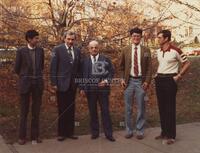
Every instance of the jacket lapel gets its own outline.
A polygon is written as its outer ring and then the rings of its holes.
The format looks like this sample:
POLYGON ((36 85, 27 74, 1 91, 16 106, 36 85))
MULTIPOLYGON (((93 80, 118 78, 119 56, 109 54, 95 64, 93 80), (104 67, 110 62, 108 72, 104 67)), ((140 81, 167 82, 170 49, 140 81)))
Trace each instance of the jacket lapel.
POLYGON ((141 45, 141 70, 143 68, 143 64, 144 56, 144 50, 145 50, 144 46, 141 45))
POLYGON ((131 68, 132 58, 132 45, 128 46, 126 53, 127 53, 127 61, 129 66, 129 70, 131 68))

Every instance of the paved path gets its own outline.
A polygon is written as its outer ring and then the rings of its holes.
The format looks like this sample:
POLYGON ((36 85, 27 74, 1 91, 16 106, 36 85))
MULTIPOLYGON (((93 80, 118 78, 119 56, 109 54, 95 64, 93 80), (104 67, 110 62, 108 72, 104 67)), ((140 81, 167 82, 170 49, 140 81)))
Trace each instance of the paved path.
MULTIPOLYGON (((67 139, 63 142, 58 142, 56 139, 44 140, 43 143, 35 145, 28 143, 26 145, 22 146, 15 144, 9 148, 15 153, 200 153, 200 123, 191 123, 189 124, 177 125, 177 140, 174 145, 170 145, 162 144, 162 140, 154 140, 154 137, 159 134, 161 128, 152 128, 146 129, 146 137, 142 140, 138 140, 134 137, 130 139, 124 139, 124 131, 115 132, 114 135, 117 141, 115 142, 110 142, 106 140, 103 136, 96 140, 91 140, 89 135, 80 136, 78 140, 73 140, 67 139)), ((0 146, 0 153, 10 153, 6 149, 2 150, 1 145, 0 146)))

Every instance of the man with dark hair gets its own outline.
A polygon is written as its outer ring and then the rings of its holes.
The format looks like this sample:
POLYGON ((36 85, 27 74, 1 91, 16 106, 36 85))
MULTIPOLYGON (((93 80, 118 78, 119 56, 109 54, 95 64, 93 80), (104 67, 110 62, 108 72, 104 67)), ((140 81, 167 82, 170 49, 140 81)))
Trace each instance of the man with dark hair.
POLYGON ((125 120, 126 130, 127 134, 126 134, 125 138, 129 139, 129 138, 133 137, 133 130, 132 115, 133 97, 135 97, 137 105, 136 131, 137 139, 143 139, 144 137, 145 112, 145 100, 144 102, 145 93, 150 83, 151 79, 151 54, 150 49, 141 45, 142 31, 142 30, 138 28, 134 28, 130 30, 131 40, 132 38, 132 44, 124 48, 122 51, 120 66, 121 75, 122 79, 121 81, 121 85, 125 90, 124 94, 125 102, 125 120))
POLYGON ((33 30, 28 30, 25 35, 25 39, 27 40, 28 45, 19 49, 18 50, 16 56, 15 71, 19 76, 19 84, 21 101, 20 118, 19 139, 19 144, 23 145, 24 144, 26 143, 26 139, 27 119, 28 113, 29 111, 30 95, 32 95, 32 110, 31 131, 31 136, 32 144, 41 143, 41 141, 39 138, 39 120, 40 108, 42 103, 43 85, 43 80, 44 58, 44 52, 43 48, 37 46, 37 45, 39 41, 39 34, 37 31, 33 30))
POLYGON ((53 86, 57 91, 57 96, 58 116, 59 114, 58 123, 58 141, 62 141, 66 139, 64 138, 78 139, 78 137, 74 136, 74 127, 75 105, 75 100, 77 85, 75 82, 75 78, 77 78, 80 71, 80 49, 74 46, 75 38, 76 38, 75 33, 71 32, 68 32, 64 34, 64 39, 65 43, 62 44, 55 47, 52 52, 52 57, 50 71, 51 82, 53 86))
POLYGON ((164 39, 165 38, 169 38, 166 40, 171 41, 171 32, 168 30, 164 30, 160 31, 157 35, 162 35, 164 39))
POLYGON ((156 92, 158 103, 159 111, 161 126, 161 134, 158 136, 154 138, 157 139, 166 139, 166 143, 168 144, 172 144, 175 142, 176 134, 176 100, 177 86, 177 82, 185 73, 188 69, 190 65, 190 63, 187 58, 186 56, 181 50, 170 43, 171 37, 171 32, 168 30, 163 30, 158 33, 158 42, 160 45, 160 49, 157 50, 157 59, 159 64, 158 66, 157 73, 155 79, 156 88, 156 92), (179 69, 179 63, 182 63, 182 66, 180 70, 179 69))

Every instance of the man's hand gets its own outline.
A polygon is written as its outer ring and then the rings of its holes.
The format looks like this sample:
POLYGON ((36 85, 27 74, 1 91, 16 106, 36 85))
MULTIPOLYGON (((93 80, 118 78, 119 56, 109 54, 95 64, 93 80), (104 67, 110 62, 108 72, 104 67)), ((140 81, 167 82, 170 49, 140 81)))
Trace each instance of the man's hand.
POLYGON ((105 87, 107 85, 107 81, 105 80, 101 81, 98 85, 100 87, 105 87))
POLYGON ((57 86, 53 86, 50 88, 50 92, 54 94, 54 92, 55 94, 57 90, 57 86))
POLYGON ((86 96, 85 91, 84 90, 80 90, 80 95, 84 97, 86 96))
POLYGON ((173 77, 174 81, 176 82, 181 79, 181 75, 179 74, 177 74, 177 75, 173 77))
POLYGON ((148 88, 148 83, 146 82, 145 81, 142 85, 143 89, 146 91, 148 88))
POLYGON ((122 79, 120 83, 123 89, 125 89, 126 85, 125 81, 122 79))

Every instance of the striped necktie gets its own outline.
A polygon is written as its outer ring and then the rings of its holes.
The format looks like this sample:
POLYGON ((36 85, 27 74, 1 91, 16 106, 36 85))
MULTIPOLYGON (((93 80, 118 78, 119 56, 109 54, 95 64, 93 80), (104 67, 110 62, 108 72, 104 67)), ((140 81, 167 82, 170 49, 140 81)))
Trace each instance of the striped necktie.
POLYGON ((137 78, 139 72, 138 71, 138 60, 137 47, 135 47, 134 50, 134 73, 137 78))

